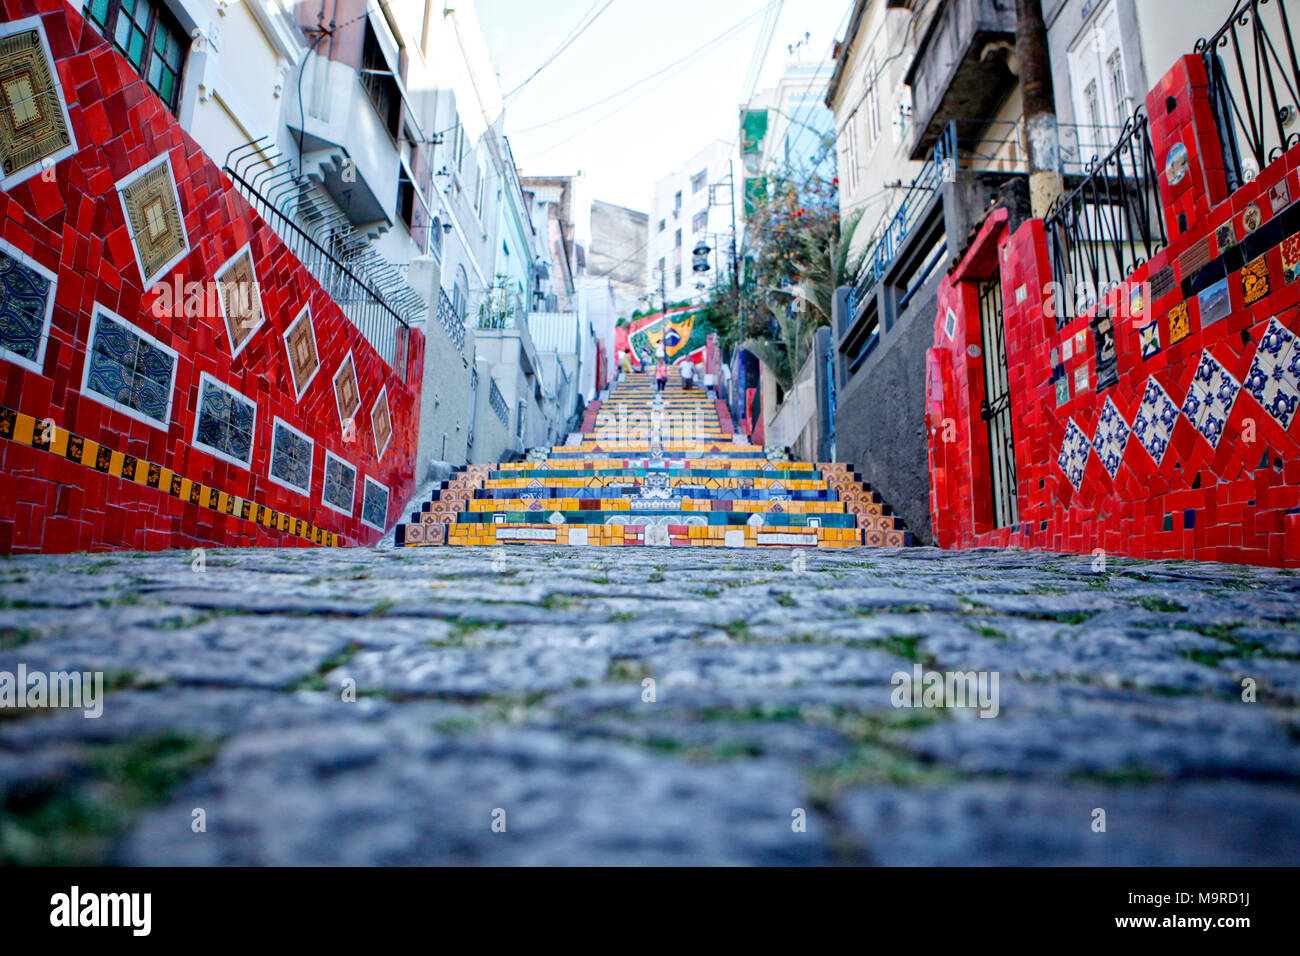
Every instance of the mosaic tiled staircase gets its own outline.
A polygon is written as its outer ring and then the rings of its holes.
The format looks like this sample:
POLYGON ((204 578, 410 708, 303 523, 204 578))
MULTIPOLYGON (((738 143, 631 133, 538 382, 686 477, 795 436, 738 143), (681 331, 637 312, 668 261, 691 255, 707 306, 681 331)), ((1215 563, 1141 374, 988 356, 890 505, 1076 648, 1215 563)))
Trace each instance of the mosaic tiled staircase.
POLYGON ((725 403, 710 400, 703 389, 684 390, 676 376, 662 395, 656 395, 650 376, 632 373, 613 387, 607 400, 589 405, 580 428, 563 446, 530 451, 524 462, 462 466, 406 524, 396 526, 397 546, 454 545, 543 542, 576 545, 616 545, 800 547, 901 546, 912 544, 912 536, 890 509, 846 464, 815 464, 791 461, 784 452, 749 444, 734 430, 725 403))

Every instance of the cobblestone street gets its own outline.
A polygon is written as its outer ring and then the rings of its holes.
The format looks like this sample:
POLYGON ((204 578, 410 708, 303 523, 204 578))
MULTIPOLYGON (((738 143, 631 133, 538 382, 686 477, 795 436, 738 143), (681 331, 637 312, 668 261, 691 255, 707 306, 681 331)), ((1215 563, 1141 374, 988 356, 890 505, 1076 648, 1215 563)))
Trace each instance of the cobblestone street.
POLYGON ((1183 562, 1107 561, 1022 552, 852 548, 838 551, 533 547, 207 551, 199 573, 189 552, 18 557, 0 563, 0 671, 104 671, 107 691, 98 720, 76 711, 0 710, 0 857, 5 863, 264 864, 484 863, 489 864, 1219 864, 1294 863, 1300 843, 1300 579, 1285 571, 1183 562), (891 677, 921 670, 995 672, 996 707, 893 707, 891 677), (1242 702, 1244 678, 1254 680, 1256 702, 1242 702))

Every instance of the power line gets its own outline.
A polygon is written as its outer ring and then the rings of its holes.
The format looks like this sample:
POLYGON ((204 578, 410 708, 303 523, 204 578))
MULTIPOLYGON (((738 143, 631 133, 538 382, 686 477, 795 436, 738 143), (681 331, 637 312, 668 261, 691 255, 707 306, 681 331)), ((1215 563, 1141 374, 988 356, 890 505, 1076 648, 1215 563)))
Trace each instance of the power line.
POLYGON ((557 58, 583 34, 612 4, 614 0, 608 0, 592 16, 592 12, 601 1, 597 1, 583 16, 562 42, 559 47, 546 58, 537 69, 521 83, 505 95, 505 100, 509 100, 519 92, 557 58))
POLYGON ((562 116, 535 125, 515 132, 517 136, 559 123, 602 105, 624 94, 697 56, 728 37, 733 33, 744 29, 753 20, 780 0, 773 0, 768 6, 755 11, 684 56, 639 79, 620 90, 562 116))
MULTIPOLYGON (((730 35, 743 25, 742 21, 683 59, 678 61, 678 67, 628 103, 618 106, 612 111, 603 115, 591 123, 572 133, 543 150, 532 154, 534 160, 539 156, 544 155, 603 122, 633 103, 643 98, 650 91, 662 85, 689 66, 689 60, 696 58, 706 52, 708 48, 729 39, 730 35)), ((662 73, 670 67, 665 67, 655 74, 662 73)), ((752 19, 756 14, 745 19, 752 19)))
POLYGON ((766 19, 764 28, 760 29, 760 33, 742 88, 746 91, 741 98, 741 102, 748 102, 753 95, 761 76, 762 70, 768 56, 783 4, 783 0, 778 0, 774 7, 769 8, 770 17, 766 19))

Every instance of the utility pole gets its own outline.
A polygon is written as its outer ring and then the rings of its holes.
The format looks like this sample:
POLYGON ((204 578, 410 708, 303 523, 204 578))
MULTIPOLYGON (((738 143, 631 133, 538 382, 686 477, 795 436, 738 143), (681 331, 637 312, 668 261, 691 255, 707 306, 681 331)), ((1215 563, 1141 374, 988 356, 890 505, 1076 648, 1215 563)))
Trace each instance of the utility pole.
POLYGON ((1058 132, 1046 29, 1042 14, 1041 0, 1016 0, 1017 27, 1015 48, 1027 135, 1029 142, 1029 184, 1032 214, 1038 218, 1043 218, 1064 189, 1060 160, 1058 132))
POLYGON ((729 160, 729 173, 728 177, 730 193, 731 231, 731 262, 733 309, 737 317, 737 345, 741 341, 743 330, 743 323, 740 317, 740 295, 737 240, 736 223, 736 206, 734 168, 734 160, 729 160))

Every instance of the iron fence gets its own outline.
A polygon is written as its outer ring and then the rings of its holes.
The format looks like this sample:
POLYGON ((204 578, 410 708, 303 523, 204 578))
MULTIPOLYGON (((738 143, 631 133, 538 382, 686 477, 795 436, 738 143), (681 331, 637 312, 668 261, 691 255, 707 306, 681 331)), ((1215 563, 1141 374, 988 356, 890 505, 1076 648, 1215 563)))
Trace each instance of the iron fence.
POLYGON ((1195 51, 1202 57, 1217 129, 1223 146, 1226 184, 1229 191, 1235 190, 1300 140, 1300 72, 1284 0, 1236 0, 1230 16, 1217 33, 1196 42, 1195 51))
POLYGON ((849 294, 846 310, 850 323, 856 318, 859 306, 878 283, 904 246, 904 241, 941 183, 952 179, 955 173, 956 155, 956 127, 950 123, 945 127, 925 164, 907 189, 896 211, 868 247, 854 284, 849 294))
POLYGON ((456 311, 453 304, 444 290, 440 288, 437 312, 437 318, 450 339, 463 356, 465 349, 465 325, 456 311))
POLYGON ((354 231, 349 221, 312 181, 299 173, 293 160, 283 158, 263 137, 229 151, 223 169, 251 205, 269 224, 392 369, 405 380, 410 327, 408 316, 419 318, 427 309, 423 299, 407 285, 400 272, 378 254, 365 237, 354 231))
POLYGON ((504 398, 497 385, 494 379, 490 379, 489 396, 489 404, 503 426, 507 426, 509 414, 504 398))
POLYGON ((1118 142, 1105 156, 1088 162, 1082 183, 1054 203, 1044 221, 1052 268, 1054 316, 1059 329, 1096 303, 1097 299, 1168 243, 1158 191, 1158 172, 1145 109, 1140 106, 1124 127, 1118 142))

